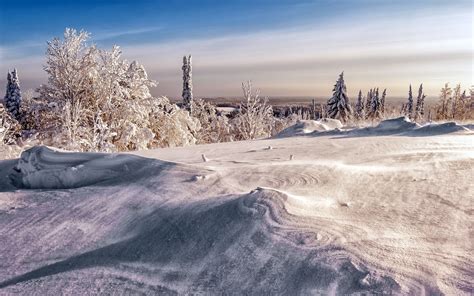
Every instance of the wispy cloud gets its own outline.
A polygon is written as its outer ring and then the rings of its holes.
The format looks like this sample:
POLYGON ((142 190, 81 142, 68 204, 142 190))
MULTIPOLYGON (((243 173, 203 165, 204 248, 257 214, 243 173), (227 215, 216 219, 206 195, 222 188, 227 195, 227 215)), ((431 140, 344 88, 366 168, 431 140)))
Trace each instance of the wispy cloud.
POLYGON ((92 35, 93 39, 96 41, 108 40, 109 39, 122 37, 126 36, 139 35, 148 33, 157 32, 163 29, 163 27, 161 26, 158 26, 154 27, 150 27, 134 28, 122 30, 117 30, 97 32, 97 33, 92 35))
MULTIPOLYGON (((255 33, 238 33, 209 38, 190 38, 147 44, 130 43, 123 46, 124 55, 131 60, 135 59, 144 64, 151 77, 161 83, 152 93, 156 95, 179 96, 181 84, 181 56, 191 53, 194 57, 194 74, 195 92, 197 96, 223 96, 240 95, 239 85, 242 80, 253 79, 264 95, 299 95, 326 96, 330 94, 331 88, 340 71, 345 70, 349 91, 354 96, 359 89, 367 89, 374 86, 388 87, 390 96, 405 95, 408 84, 424 82, 428 95, 436 95, 441 85, 446 81, 459 82, 468 88, 472 81, 472 27, 464 25, 472 20, 470 11, 431 9, 427 14, 405 14, 395 11, 369 18, 365 15, 315 24, 311 24, 285 29, 263 31, 255 33)), ((44 81, 45 77, 41 72, 42 55, 28 59, 11 59, 0 65, 1 72, 6 67, 16 66, 22 70, 22 78, 29 83, 44 81)), ((164 28, 158 27, 132 29, 124 31, 103 31, 94 36, 94 41, 117 39, 128 35, 153 33, 164 28)), ((0 53, 8 52, 10 48, 0 48, 0 53)))
POLYGON ((345 68, 350 92, 355 93, 360 88, 367 88, 376 85, 391 87, 392 95, 403 95, 408 84, 423 82, 431 93, 436 94, 442 81, 459 81, 468 86, 473 76, 470 67, 471 47, 471 29, 467 26, 461 26, 462 20, 468 20, 471 15, 467 12, 444 12, 414 18, 398 19, 390 16, 365 22, 361 19, 330 23, 317 27, 305 26, 284 30, 267 31, 248 34, 239 34, 207 39, 175 41, 171 43, 124 47, 124 51, 128 57, 139 60, 144 63, 155 78, 161 81, 161 91, 169 95, 179 94, 180 56, 191 52, 195 57, 195 92, 204 95, 234 95, 239 93, 239 81, 253 78, 267 95, 317 95, 329 93, 334 80, 338 73, 345 68))

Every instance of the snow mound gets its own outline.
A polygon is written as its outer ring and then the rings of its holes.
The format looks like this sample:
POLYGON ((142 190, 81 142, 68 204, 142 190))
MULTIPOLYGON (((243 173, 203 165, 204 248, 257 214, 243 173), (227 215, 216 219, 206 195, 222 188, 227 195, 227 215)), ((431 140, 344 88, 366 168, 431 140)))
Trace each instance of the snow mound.
POLYGON ((405 117, 400 117, 381 121, 374 129, 374 130, 381 131, 404 131, 412 129, 417 127, 418 125, 410 120, 408 117, 404 116, 405 117))
POLYGON ((425 125, 416 129, 414 129, 405 133, 406 135, 419 136, 430 136, 446 134, 462 132, 468 133, 472 131, 464 126, 460 125, 455 122, 448 122, 444 123, 433 123, 425 125))
POLYGON ((9 176, 16 187, 34 189, 64 189, 81 187, 90 185, 115 178, 133 170, 140 158, 132 155, 124 155, 93 153, 73 153, 61 152, 53 150, 44 146, 37 146, 23 152, 15 168, 15 172, 9 176))
POLYGON ((342 124, 339 120, 333 119, 323 119, 321 120, 300 120, 295 124, 285 129, 276 135, 275 138, 281 138, 286 137, 299 136, 315 132, 321 132, 333 130, 337 128, 342 128, 342 124))
POLYGON ((369 136, 388 135, 399 134, 415 129, 420 126, 418 124, 411 121, 408 117, 403 116, 401 117, 395 118, 381 121, 377 126, 372 127, 358 128, 348 131, 346 134, 350 136, 369 136))
MULTIPOLYGON (((382 136, 391 135, 414 136, 431 136, 454 133, 463 132, 471 133, 470 129, 454 122, 440 123, 432 123, 422 126, 420 124, 413 122, 407 117, 400 117, 381 121, 377 126, 373 127, 357 128, 347 131, 338 129, 328 132, 331 134, 346 136, 354 136, 358 137, 369 136, 382 136)), ((320 133, 317 135, 324 135, 329 133, 320 133)))

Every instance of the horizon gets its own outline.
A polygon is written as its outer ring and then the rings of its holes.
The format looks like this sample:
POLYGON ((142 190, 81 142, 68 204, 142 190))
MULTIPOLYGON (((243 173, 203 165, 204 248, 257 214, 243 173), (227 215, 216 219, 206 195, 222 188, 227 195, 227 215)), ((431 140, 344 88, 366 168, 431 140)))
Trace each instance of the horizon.
POLYGON ((251 79, 264 97, 299 97, 320 98, 329 97, 339 73, 344 72, 350 98, 355 98, 360 88, 364 94, 371 87, 387 88, 389 97, 405 97, 409 84, 416 86, 422 83, 429 98, 437 97, 441 87, 448 81, 453 86, 460 82, 464 90, 472 86, 472 2, 460 1, 454 4, 447 1, 400 1, 396 3, 380 3, 376 1, 237 1, 223 3, 215 1, 203 1, 199 3, 136 1, 132 4, 125 1, 103 1, 64 3, 57 1, 19 1, 2 6, 0 26, 0 83, 5 86, 7 69, 18 68, 22 90, 33 89, 48 81, 43 69, 47 41, 61 36, 66 26, 91 33, 91 41, 101 48, 109 49, 115 43, 122 48, 124 57, 130 61, 135 60, 144 65, 150 77, 160 83, 150 90, 154 96, 180 97, 182 82, 181 64, 183 55, 191 54, 193 58, 193 80, 195 97, 241 97, 241 82, 251 79))

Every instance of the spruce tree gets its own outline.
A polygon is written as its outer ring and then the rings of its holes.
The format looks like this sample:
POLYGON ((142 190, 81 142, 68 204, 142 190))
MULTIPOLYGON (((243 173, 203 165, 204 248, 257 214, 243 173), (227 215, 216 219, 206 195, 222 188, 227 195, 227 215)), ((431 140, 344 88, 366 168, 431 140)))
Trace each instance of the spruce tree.
POLYGON ((384 115, 385 113, 385 102, 386 94, 386 90, 385 88, 382 94, 382 96, 380 100, 380 111, 381 115, 384 115))
POLYGON ((365 116, 367 117, 370 112, 371 108, 371 102, 373 94, 373 90, 371 88, 367 94, 367 96, 365 104, 365 116))
POLYGON ((356 115, 358 119, 360 119, 364 118, 364 99, 363 99, 361 90, 360 90, 358 95, 358 99, 356 105, 356 115))
POLYGON ((4 104, 7 111, 12 117, 18 121, 20 121, 20 114, 21 100, 22 100, 21 96, 20 85, 17 71, 15 68, 12 72, 8 72, 7 77, 7 83, 6 94, 4 98, 4 104))
POLYGON ((333 96, 328 100, 327 105, 327 114, 329 118, 336 118, 342 121, 347 121, 351 117, 352 113, 352 109, 349 103, 349 99, 347 95, 347 91, 343 76, 345 72, 342 72, 339 77, 333 89, 333 96))
POLYGON ((420 84, 417 100, 416 104, 415 113, 415 119, 418 119, 423 118, 424 114, 424 100, 426 96, 424 95, 423 90, 423 84, 420 84))
POLYGON ((380 111, 381 105, 379 97, 379 90, 377 87, 374 92, 371 100, 370 111, 368 115, 368 117, 373 119, 376 118, 380 118, 381 116, 380 111))
POLYGON ((410 83, 409 90, 408 101, 406 109, 407 113, 406 115, 411 119, 413 116, 413 104, 412 87, 410 83))
POLYGON ((182 68, 183 72, 183 89, 182 91, 183 105, 186 109, 190 110, 192 104, 193 98, 192 87, 193 89, 192 82, 192 58, 190 54, 188 57, 184 56, 183 59, 183 64, 182 68))

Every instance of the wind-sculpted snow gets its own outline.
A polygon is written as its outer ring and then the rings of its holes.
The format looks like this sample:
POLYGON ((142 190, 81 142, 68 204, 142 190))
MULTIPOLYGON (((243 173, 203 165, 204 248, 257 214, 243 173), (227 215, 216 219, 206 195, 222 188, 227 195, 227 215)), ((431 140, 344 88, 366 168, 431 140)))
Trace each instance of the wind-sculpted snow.
MULTIPOLYGON (((161 160, 131 155, 86 154, 54 152, 44 147, 26 151, 21 160, 0 162, 0 262, 0 294, 126 294, 169 295, 178 294, 325 295, 465 295, 472 291, 474 263, 471 257, 472 198, 474 191, 471 180, 474 161, 473 136, 467 132, 439 137, 312 137, 308 136, 163 149, 139 152, 140 156, 155 157, 161 160), (68 175, 67 170, 81 165, 94 176, 110 176, 93 183, 86 174, 68 175), (42 181, 42 172, 62 182, 42 181), (23 189, 33 183, 48 190, 23 189), (12 184, 8 176, 28 180, 12 184), (69 189, 50 190, 58 184, 69 189), (60 178, 77 180, 73 184, 60 178), (201 159, 204 153, 208 158, 207 163, 201 159)), ((385 123, 384 129, 398 129, 399 123, 385 123)))
POLYGON ((18 174, 12 174, 11 177, 14 183, 19 187, 34 189, 62 189, 81 187, 117 178, 124 174, 132 174, 140 169, 136 156, 127 155, 92 153, 68 153, 52 150, 44 146, 37 146, 23 152, 15 168, 18 174))

